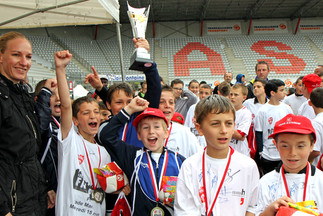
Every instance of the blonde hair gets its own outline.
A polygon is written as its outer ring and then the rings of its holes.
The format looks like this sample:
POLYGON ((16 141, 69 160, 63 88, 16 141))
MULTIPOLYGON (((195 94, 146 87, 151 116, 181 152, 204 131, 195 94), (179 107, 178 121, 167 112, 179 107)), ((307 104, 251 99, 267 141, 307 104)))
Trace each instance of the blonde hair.
POLYGON ((248 89, 244 84, 240 83, 238 84, 236 84, 231 87, 231 89, 241 89, 241 92, 243 96, 247 96, 248 94, 248 89))
POLYGON ((141 120, 138 124, 137 131, 138 134, 140 134, 141 128, 141 124, 142 120, 147 118, 156 119, 162 120, 162 126, 165 132, 167 132, 167 123, 161 118, 159 118, 155 116, 147 116, 141 120))
POLYGON ((0 36, 0 52, 3 53, 4 53, 7 48, 8 41, 15 39, 22 38, 27 40, 30 44, 31 45, 32 45, 30 41, 22 34, 18 32, 10 31, 12 32, 8 32, 0 36))

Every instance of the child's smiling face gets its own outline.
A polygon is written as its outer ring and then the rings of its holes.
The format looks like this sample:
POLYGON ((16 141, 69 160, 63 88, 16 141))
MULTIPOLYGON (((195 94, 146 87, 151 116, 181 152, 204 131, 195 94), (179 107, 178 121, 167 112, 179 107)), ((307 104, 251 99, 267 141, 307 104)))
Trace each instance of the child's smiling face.
POLYGON ((309 155, 313 151, 314 143, 313 145, 310 139, 310 135, 306 134, 286 133, 280 133, 276 139, 277 141, 275 143, 282 159, 285 171, 289 172, 290 173, 297 173, 306 167, 309 155))

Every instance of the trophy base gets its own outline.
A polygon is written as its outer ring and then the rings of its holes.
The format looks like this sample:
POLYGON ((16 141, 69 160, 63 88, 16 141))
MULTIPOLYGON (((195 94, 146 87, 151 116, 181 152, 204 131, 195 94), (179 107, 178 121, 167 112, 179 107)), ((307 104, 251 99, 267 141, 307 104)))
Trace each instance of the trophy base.
POLYGON ((141 53, 137 51, 136 52, 135 51, 131 57, 130 61, 131 67, 130 65, 129 70, 145 71, 148 68, 146 67, 150 67, 153 62, 150 58, 150 54, 146 53, 141 53), (149 65, 146 65, 147 64, 149 65))

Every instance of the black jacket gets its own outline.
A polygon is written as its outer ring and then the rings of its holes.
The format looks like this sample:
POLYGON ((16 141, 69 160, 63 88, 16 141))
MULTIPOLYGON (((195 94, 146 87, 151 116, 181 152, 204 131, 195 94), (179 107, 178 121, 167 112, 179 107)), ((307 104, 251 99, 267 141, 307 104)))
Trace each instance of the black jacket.
POLYGON ((34 100, 28 93, 21 84, 14 84, 9 80, 0 74, 0 215, 5 215, 10 212, 14 215, 44 215, 47 207, 44 177, 40 164, 37 158, 37 152, 41 144, 38 121, 35 111, 34 100))
POLYGON ((58 156, 57 144, 58 142, 57 135, 59 130, 60 118, 56 118, 51 114, 50 101, 51 95, 52 95, 50 90, 44 87, 37 96, 36 103, 37 114, 38 116, 41 134, 42 140, 42 145, 40 149, 39 159, 44 170, 47 183, 48 181, 48 191, 53 189, 56 193, 57 187, 57 178, 58 156))

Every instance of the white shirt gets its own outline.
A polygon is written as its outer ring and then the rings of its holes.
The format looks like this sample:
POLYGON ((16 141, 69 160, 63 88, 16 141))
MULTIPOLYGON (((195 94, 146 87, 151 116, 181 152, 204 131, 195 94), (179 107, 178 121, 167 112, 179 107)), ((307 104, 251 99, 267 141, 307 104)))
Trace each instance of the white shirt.
POLYGON ((263 106, 264 104, 257 103, 253 102, 255 101, 255 98, 251 98, 249 99, 248 99, 243 102, 243 106, 245 106, 252 114, 252 119, 253 121, 258 112, 259 108, 263 106))
MULTIPOLYGON (((213 215, 233 216, 234 215, 245 215, 247 210, 252 206, 256 205, 259 179, 259 174, 257 166, 252 159, 236 151, 235 151, 232 156, 230 165, 223 186, 222 186, 215 205, 213 209, 213 215)), ((202 160, 203 151, 202 151, 185 160, 179 173, 175 197, 174 212, 174 216, 190 216, 205 215, 206 208, 204 201, 202 204, 203 193, 201 189, 203 189, 202 160)), ((208 206, 210 208, 223 175, 227 160, 212 158, 206 155, 206 173, 206 182, 208 206)))
POLYGON ((247 136, 249 131, 252 120, 252 115, 250 111, 245 107, 242 107, 242 108, 236 111, 235 126, 235 130, 237 130, 245 134, 245 138, 246 139, 242 140, 231 139, 230 144, 231 147, 241 153, 247 156, 250 156, 250 150, 248 144, 247 136))
MULTIPOLYGON (((314 145, 314 150, 320 152, 320 155, 323 153, 323 112, 321 112, 312 120, 312 124, 315 130, 316 134, 316 141, 314 145)), ((319 161, 320 156, 317 157, 315 158, 314 159, 312 164, 316 167, 319 161)))
POLYGON ((307 101, 306 97, 302 96, 297 96, 294 94, 293 94, 289 96, 284 98, 283 102, 291 107, 293 111, 294 115, 298 115, 298 110, 302 104, 306 101, 307 101))
POLYGON ((197 139, 193 133, 192 134, 189 128, 177 123, 171 122, 173 123, 169 126, 169 130, 171 127, 171 131, 167 142, 166 145, 167 148, 174 152, 177 152, 187 158, 188 157, 198 152, 199 151, 203 150, 203 149, 199 144, 197 139))
POLYGON ((268 136, 272 134, 274 129, 275 123, 284 117, 288 114, 293 113, 292 109, 287 105, 283 103, 281 103, 278 105, 272 105, 268 103, 264 104, 259 110, 257 115, 254 120, 254 124, 255 130, 263 133, 263 148, 262 157, 263 157, 268 160, 273 161, 278 161, 280 160, 280 156, 278 151, 271 138, 269 140, 268 136))
MULTIPOLYGON (((275 169, 265 175, 260 179, 258 198, 257 207, 250 211, 258 216, 272 203, 279 198, 286 195, 285 187, 281 176, 281 172, 278 173, 275 169)), ((316 201, 317 206, 320 212, 323 212, 323 174, 320 170, 316 169, 314 176, 310 176, 308 182, 308 186, 306 192, 306 200, 312 200, 316 201)), ((305 178, 305 173, 301 174, 285 173, 285 175, 291 198, 296 202, 302 202, 303 198, 305 178)))
POLYGON ((298 110, 298 115, 301 115, 306 117, 310 119, 314 119, 315 117, 315 113, 313 107, 309 105, 308 101, 310 100, 305 101, 303 104, 302 104, 298 110))
POLYGON ((186 116, 184 126, 188 127, 192 133, 196 136, 199 142, 199 145, 204 148, 206 145, 206 141, 204 137, 205 136, 199 136, 199 135, 195 127, 195 123, 194 125, 195 120, 194 115, 195 117, 195 108, 197 104, 193 104, 189 109, 186 116))
POLYGON ((103 199, 102 203, 97 203, 93 198, 93 186, 88 161, 84 144, 85 143, 91 166, 95 184, 99 188, 101 188, 98 182, 96 175, 93 171, 93 168, 99 168, 99 153, 98 146, 100 149, 101 161, 100 166, 106 165, 106 164, 111 162, 110 156, 104 147, 88 142, 76 133, 73 124, 67 137, 63 140, 61 130, 59 130, 58 137, 58 184, 56 200, 56 216, 63 216, 61 215, 69 216, 76 215, 80 216, 87 215, 105 215, 105 199, 103 199))

